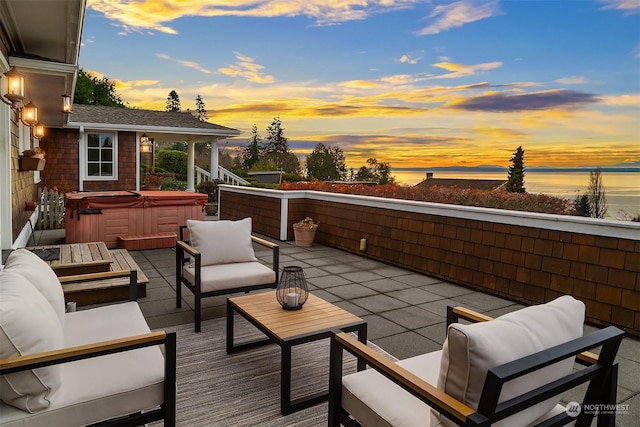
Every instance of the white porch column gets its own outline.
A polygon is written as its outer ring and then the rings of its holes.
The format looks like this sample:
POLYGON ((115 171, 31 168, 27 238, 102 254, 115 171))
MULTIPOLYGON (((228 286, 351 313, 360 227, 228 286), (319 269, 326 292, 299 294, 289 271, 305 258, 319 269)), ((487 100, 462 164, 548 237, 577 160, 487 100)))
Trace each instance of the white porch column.
POLYGON ((211 141, 210 168, 211 176, 211 180, 217 179, 219 175, 218 173, 219 163, 219 154, 218 141, 219 140, 215 139, 211 141))
POLYGON ((195 142, 188 142, 188 155, 187 186, 186 191, 194 192, 195 190, 194 182, 195 168, 195 142))

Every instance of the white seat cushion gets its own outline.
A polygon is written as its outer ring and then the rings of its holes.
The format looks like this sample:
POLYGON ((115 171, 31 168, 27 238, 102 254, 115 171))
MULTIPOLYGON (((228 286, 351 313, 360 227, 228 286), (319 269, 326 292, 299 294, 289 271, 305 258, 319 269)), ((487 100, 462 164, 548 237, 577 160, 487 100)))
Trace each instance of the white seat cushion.
MULTIPOLYGON (((342 406, 364 426, 381 426, 411 427, 420 426, 429 427, 430 417, 430 407, 423 403, 418 399, 377 372, 371 369, 344 376, 342 392, 342 406)), ((434 386, 437 381, 442 351, 437 351, 399 361, 396 363, 434 386)))
MULTIPOLYGON (((64 365, 62 386, 57 398, 52 406, 36 414, 31 415, 4 405, 0 410, 0 423, 3 427, 23 425, 40 426, 84 425, 122 416, 143 409, 151 409, 163 403, 164 371, 164 357, 158 345, 131 351, 73 362, 64 365)), ((136 302, 129 302, 97 308, 68 313, 65 325, 65 346, 74 346, 147 333, 149 329, 136 302)))
POLYGON ((207 221, 187 220, 187 226, 189 231, 190 241, 190 245, 201 253, 201 266, 231 263, 248 262, 257 261, 253 247, 251 237, 251 229, 252 225, 251 218, 249 217, 238 221, 220 220, 222 221, 207 221))
MULTIPOLYGON (((449 326, 447 339, 444 344, 438 386, 448 394, 472 408, 477 409, 488 370, 492 368, 554 346, 564 343, 582 336, 585 313, 584 304, 570 296, 563 296, 545 304, 531 306, 499 317, 491 321, 466 325, 462 324, 453 324, 449 326)), ((575 362, 570 358, 509 382, 504 385, 499 401, 505 401, 570 373, 575 362)), ((495 425, 509 426, 514 425, 528 425, 551 410, 559 402, 559 398, 549 399, 505 419, 495 425)), ((441 420, 444 425, 455 425, 433 410, 433 418, 441 420)))
MULTIPOLYGON (((63 330, 58 318, 52 307, 42 294, 22 275, 8 271, 0 271, 0 359, 9 358, 59 349, 64 346, 63 330)), ((61 366, 51 366, 0 376, 0 398, 3 402, 21 409, 16 411, 24 413, 41 411, 53 405, 60 392, 63 372, 61 366)))
POLYGON ((15 272, 26 278, 34 287, 40 291, 53 308, 59 319, 61 325, 64 325, 65 303, 63 290, 58 278, 55 273, 48 264, 31 251, 24 249, 18 249, 11 252, 6 261, 4 269, 7 271, 15 272))
MULTIPOLYGON (((208 292, 232 289, 240 287, 275 283, 276 278, 273 270, 259 262, 243 262, 215 265, 209 265, 201 267, 201 292, 208 292)), ((193 284, 195 283, 195 268, 187 264, 183 269, 183 275, 187 280, 193 284)))

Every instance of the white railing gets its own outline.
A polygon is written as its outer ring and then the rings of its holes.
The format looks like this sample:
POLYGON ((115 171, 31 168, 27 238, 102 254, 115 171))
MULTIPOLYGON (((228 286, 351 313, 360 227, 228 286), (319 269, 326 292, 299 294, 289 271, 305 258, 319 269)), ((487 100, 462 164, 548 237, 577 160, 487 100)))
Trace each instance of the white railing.
MULTIPOLYGON (((218 165, 218 179, 222 182, 226 184, 240 186, 248 186, 251 184, 244 179, 228 170, 218 165)), ((211 180, 211 173, 197 166, 195 166, 196 174, 196 186, 203 181, 211 180)))

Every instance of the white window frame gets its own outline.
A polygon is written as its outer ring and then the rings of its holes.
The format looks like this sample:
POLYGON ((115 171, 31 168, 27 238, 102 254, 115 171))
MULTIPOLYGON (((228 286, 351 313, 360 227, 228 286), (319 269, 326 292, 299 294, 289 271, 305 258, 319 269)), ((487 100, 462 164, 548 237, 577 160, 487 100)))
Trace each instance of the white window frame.
POLYGON ((83 145, 83 163, 82 167, 83 175, 83 180, 88 181, 118 181, 118 133, 115 131, 105 131, 87 130, 84 132, 83 145), (94 135, 97 134, 101 136, 108 135, 112 137, 113 144, 112 151, 112 176, 90 176, 89 173, 89 143, 88 145, 90 135, 94 135))

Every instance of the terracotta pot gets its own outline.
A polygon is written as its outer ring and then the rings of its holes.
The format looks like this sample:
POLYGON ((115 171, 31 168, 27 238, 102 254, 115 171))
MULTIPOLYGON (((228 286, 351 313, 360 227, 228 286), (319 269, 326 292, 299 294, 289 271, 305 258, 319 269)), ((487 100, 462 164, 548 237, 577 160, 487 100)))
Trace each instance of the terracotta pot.
POLYGON ((312 246, 315 236, 317 229, 317 225, 312 228, 301 228, 296 225, 298 224, 293 224, 294 233, 295 241, 296 246, 307 247, 312 246))
POLYGON ((34 201, 26 201, 25 204, 25 210, 28 211, 35 211, 37 206, 37 203, 34 201))

